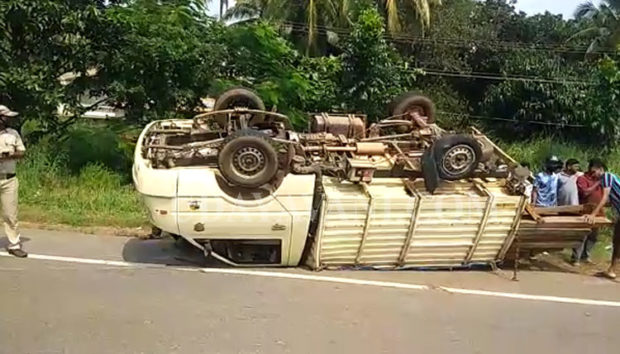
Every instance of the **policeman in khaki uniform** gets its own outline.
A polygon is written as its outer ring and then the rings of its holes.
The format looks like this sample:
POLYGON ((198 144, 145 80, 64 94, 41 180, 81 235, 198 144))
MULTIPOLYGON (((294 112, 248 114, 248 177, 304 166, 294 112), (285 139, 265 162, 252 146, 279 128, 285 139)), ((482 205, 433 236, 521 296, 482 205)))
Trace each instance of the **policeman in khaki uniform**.
POLYGON ((4 224, 5 232, 9 241, 8 252, 17 257, 23 258, 27 257, 27 253, 21 249, 20 235, 18 227, 18 180, 16 176, 16 161, 24 156, 25 151, 25 147, 18 132, 8 127, 8 121, 19 114, 12 111, 4 105, 0 105, 0 198, 1 214, 4 224))

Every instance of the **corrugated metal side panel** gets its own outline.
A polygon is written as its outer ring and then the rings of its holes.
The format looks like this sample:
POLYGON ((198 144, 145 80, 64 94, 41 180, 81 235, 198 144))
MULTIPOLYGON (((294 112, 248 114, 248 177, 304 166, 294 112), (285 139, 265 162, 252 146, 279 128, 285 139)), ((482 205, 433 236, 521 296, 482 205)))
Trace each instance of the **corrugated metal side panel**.
POLYGON ((415 197, 408 194, 401 179, 385 179, 378 183, 373 183, 368 186, 367 194, 373 198, 372 208, 368 222, 366 240, 358 256, 358 264, 379 266, 384 265, 396 265, 407 236, 415 204, 415 197))
POLYGON ((312 247, 312 268, 361 265, 381 267, 457 267, 465 264, 468 254, 473 251, 471 262, 495 261, 499 252, 511 230, 519 205, 520 197, 509 196, 499 187, 487 190, 494 197, 485 229, 481 230, 489 197, 471 182, 444 183, 435 194, 431 195, 426 190, 422 181, 414 182, 415 196, 408 192, 404 180, 388 178, 376 179, 366 187, 325 177, 323 183, 325 194, 324 212, 315 243, 312 247), (477 236, 481 232, 477 248, 472 249, 477 236), (412 232, 408 248, 407 243, 409 232, 412 232))
POLYGON ((509 237, 516 219, 521 214, 521 196, 514 196, 508 195, 501 187, 487 187, 488 192, 494 196, 493 203, 485 229, 472 257, 470 262, 490 262, 498 260, 500 251, 509 237))
POLYGON ((443 183, 433 196, 427 192, 422 182, 415 182, 416 189, 422 197, 414 234, 406 256, 404 266, 427 266, 431 263, 447 267, 462 266, 477 234, 484 213, 488 198, 480 194, 471 183, 456 182, 452 183, 443 183))
POLYGON ((504 247, 507 247, 506 243, 511 242, 519 222, 523 209, 522 196, 514 196, 507 193, 501 184, 485 184, 486 191, 493 196, 493 205, 490 212, 486 227, 470 261, 474 263, 479 262, 484 262, 501 261, 501 257, 500 253, 504 247))
POLYGON ((338 265, 354 265, 360 247, 369 204, 369 199, 363 192, 360 185, 344 183, 328 178, 324 178, 323 183, 325 198, 323 222, 320 231, 321 235, 318 246, 319 262, 322 267, 338 265))
POLYGON ((323 182, 327 201, 320 250, 320 262, 323 266, 344 265, 368 265, 375 266, 388 265, 392 266, 396 265, 407 235, 415 202, 415 198, 407 194, 402 180, 387 178, 377 179, 365 190, 363 186, 340 182, 326 177, 323 182), (365 240, 362 246, 362 240, 365 233, 365 240))

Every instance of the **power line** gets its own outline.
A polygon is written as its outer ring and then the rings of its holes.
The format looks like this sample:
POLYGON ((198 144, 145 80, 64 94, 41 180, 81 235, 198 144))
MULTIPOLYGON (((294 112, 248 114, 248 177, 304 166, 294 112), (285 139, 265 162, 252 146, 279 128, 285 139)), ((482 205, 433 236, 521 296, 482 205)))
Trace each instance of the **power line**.
MULTIPOLYGON (((493 44, 483 44, 489 42, 474 40, 461 40, 457 43, 451 43, 457 40, 450 41, 446 40, 432 39, 420 37, 395 37, 391 35, 385 34, 381 37, 393 43, 421 44, 426 45, 459 48, 463 48, 476 51, 478 47, 499 50, 510 50, 535 51, 547 53, 577 54, 582 55, 586 55, 586 49, 580 50, 570 50, 548 49, 536 47, 529 47, 521 45, 493 44)), ((329 30, 317 28, 317 33, 326 34, 332 32, 341 36, 350 37, 352 32, 336 32, 329 30)), ((299 32, 309 33, 309 26, 296 25, 291 28, 299 32)), ((595 54, 615 54, 614 52, 596 51, 595 54)), ((556 47, 559 48, 566 48, 564 47, 556 47)))
MULTIPOLYGON (((502 76, 493 75, 492 73, 467 73, 435 70, 424 68, 420 68, 423 72, 423 74, 435 76, 478 79, 501 81, 511 81, 524 82, 541 83, 567 85, 576 85, 591 86, 595 84, 595 82, 567 80, 558 80, 535 77, 502 76)), ((414 70, 410 70, 411 72, 415 72, 414 70)))
MULTIPOLYGON (((585 46, 549 45, 536 42, 510 41, 497 41, 478 39, 449 38, 443 37, 436 37, 432 38, 403 34, 393 34, 385 33, 383 36, 394 39, 405 39, 417 41, 433 41, 461 43, 465 42, 472 43, 490 43, 493 45, 499 45, 515 47, 529 46, 523 48, 532 49, 532 46, 537 49, 547 49, 551 50, 559 48, 564 49, 564 48, 576 50, 585 51, 589 48, 585 46)), ((325 30, 337 33, 348 35, 352 33, 351 29, 340 27, 333 27, 321 25, 315 25, 317 29, 325 30)), ((304 23, 288 21, 283 21, 282 23, 309 29, 310 27, 304 23)), ((606 53, 617 54, 613 50, 606 53)), ((604 53, 602 50, 600 53, 604 53)))
MULTIPOLYGON (((588 47, 581 46, 549 45, 532 42, 523 42, 495 41, 476 39, 448 38, 436 37, 438 38, 431 38, 401 34, 386 34, 381 35, 384 38, 396 43, 425 43, 433 45, 438 45, 454 47, 472 48, 474 46, 493 48, 497 49, 518 50, 533 51, 550 52, 570 54, 586 54, 588 47)), ((340 35, 347 36, 351 35, 351 29, 316 25, 317 32, 325 34, 329 31, 340 35)), ((297 22, 283 21, 282 24, 289 25, 295 30, 308 32, 310 28, 307 24, 297 22)), ((614 51, 595 51, 596 54, 618 54, 614 51)))
MULTIPOLYGON (((472 72, 468 73, 449 71, 445 71, 429 68, 418 68, 424 70, 427 75, 462 78, 479 79, 502 81, 508 81, 529 82, 568 85, 581 85, 588 86, 595 84, 591 82, 572 80, 558 80, 538 77, 530 76, 512 76, 508 75, 500 76, 495 73, 483 72, 472 72)), ((309 27, 305 26, 303 27, 307 28, 309 27)))
POLYGON ((552 126, 570 128, 583 128, 587 126, 579 124, 574 124, 551 122, 547 122, 528 120, 519 120, 513 119, 488 116, 475 115, 464 113, 460 113, 444 111, 437 111, 437 113, 446 115, 455 116, 461 116, 466 117, 477 120, 495 121, 499 121, 508 122, 516 124, 528 124, 548 126, 552 126))

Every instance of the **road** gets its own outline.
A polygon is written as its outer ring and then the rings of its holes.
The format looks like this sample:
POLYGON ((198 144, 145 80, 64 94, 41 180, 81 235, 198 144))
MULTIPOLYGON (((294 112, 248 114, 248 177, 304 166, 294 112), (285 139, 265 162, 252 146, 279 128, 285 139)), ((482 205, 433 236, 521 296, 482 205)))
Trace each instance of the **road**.
POLYGON ((253 270, 231 273, 230 269, 200 268, 186 262, 199 259, 200 254, 176 246, 171 240, 141 240, 118 237, 101 237, 62 232, 27 230, 26 248, 34 255, 29 260, 0 256, 0 353, 375 353, 616 353, 620 345, 620 284, 581 275, 545 272, 522 272, 518 283, 489 272, 415 272, 327 271, 316 273, 299 269, 253 270), (454 293, 452 288, 469 290, 454 293))

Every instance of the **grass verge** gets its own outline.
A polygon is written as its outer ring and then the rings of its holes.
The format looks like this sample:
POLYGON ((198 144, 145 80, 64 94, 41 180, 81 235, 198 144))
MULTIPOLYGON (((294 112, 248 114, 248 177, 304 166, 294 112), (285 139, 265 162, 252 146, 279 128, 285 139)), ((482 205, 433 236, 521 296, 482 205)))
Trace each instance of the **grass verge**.
POLYGON ((146 214, 137 194, 126 175, 112 170, 97 162, 86 164, 75 172, 70 172, 64 154, 53 151, 48 144, 41 144, 30 148, 26 159, 19 164, 18 171, 20 186, 20 219, 34 223, 63 224, 74 226, 138 227, 147 224, 146 214))

